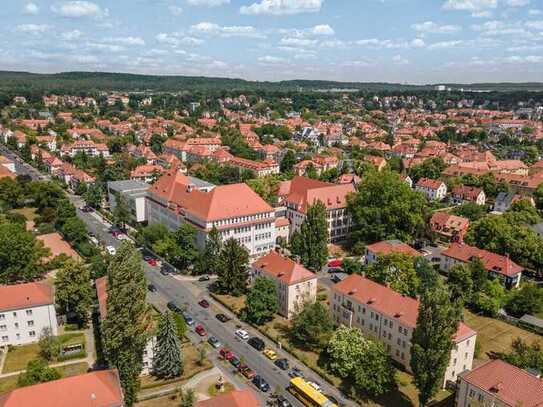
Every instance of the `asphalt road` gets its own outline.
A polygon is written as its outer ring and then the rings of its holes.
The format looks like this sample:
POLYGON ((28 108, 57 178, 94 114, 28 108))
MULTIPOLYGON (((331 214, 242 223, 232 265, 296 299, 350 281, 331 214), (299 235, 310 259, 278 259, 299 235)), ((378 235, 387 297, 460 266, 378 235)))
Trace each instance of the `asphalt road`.
POLYGON ((4 145, 0 144, 0 154, 4 155, 15 163, 15 167, 17 175, 29 175, 33 180, 46 179, 50 179, 49 175, 43 175, 36 169, 22 160, 19 156, 12 152, 4 145))

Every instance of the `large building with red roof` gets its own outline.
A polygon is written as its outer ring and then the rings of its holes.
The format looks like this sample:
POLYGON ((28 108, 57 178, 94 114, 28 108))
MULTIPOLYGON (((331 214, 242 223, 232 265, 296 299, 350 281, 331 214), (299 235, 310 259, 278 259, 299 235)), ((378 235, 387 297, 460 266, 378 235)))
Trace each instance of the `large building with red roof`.
POLYGON ((352 220, 347 208, 347 196, 355 192, 355 188, 353 184, 333 184, 300 176, 296 176, 292 180, 281 182, 279 189, 279 203, 286 206, 287 210, 287 217, 291 223, 291 234, 299 230, 306 216, 308 207, 319 201, 323 203, 327 211, 328 235, 329 242, 334 242, 345 241, 348 237, 352 228, 352 220))
POLYGON ((57 335, 58 329, 55 307, 53 290, 51 286, 42 282, 35 282, 13 285, 0 285, 0 346, 17 345, 22 345, 38 341, 40 335, 44 328, 50 328, 53 335, 57 335))
POLYGON ((514 262, 507 256, 503 256, 489 251, 465 244, 453 243, 448 249, 442 252, 441 270, 447 272, 453 267, 458 264, 466 264, 477 258, 480 259, 490 276, 495 277, 500 279, 507 288, 515 288, 519 287, 523 268, 514 262))
POLYGON ((279 313, 288 319, 300 311, 304 303, 316 301, 317 291, 317 276, 299 263, 274 251, 262 257, 253 263, 253 278, 261 276, 272 279, 276 285, 279 307, 279 313))
POLYGON ((254 257, 264 255, 275 247, 275 213, 273 208, 267 203, 246 184, 238 184, 214 186, 202 188, 195 184, 187 177, 172 167, 149 189, 146 198, 146 211, 149 224, 162 223, 170 230, 175 230, 184 222, 191 224, 197 229, 197 241, 200 248, 204 247, 208 233, 215 227, 224 241, 232 237, 248 250, 249 254, 254 257))
POLYGON ((0 396, 0 405, 4 407, 28 407, 32 406, 49 407, 68 407, 81 406, 104 407, 124 407, 123 395, 117 370, 101 370, 30 386, 19 388, 0 396))
MULTIPOLYGON (((359 328, 365 335, 374 338, 382 342, 393 359, 402 365, 406 370, 410 371, 411 338, 417 322, 419 303, 417 299, 405 296, 388 287, 377 283, 360 275, 353 274, 333 286, 331 297, 331 311, 335 321, 346 326, 359 328)), ((476 332, 461 322, 454 338, 454 347, 451 352, 450 361, 446 370, 443 386, 449 381, 456 382, 458 374, 471 369, 475 350, 476 332)))
POLYGON ((262 405, 256 397, 253 391, 249 389, 245 389, 243 390, 236 390, 223 394, 218 395, 209 399, 205 400, 198 401, 195 405, 195 407, 259 407, 262 405))
POLYGON ((484 406, 505 407, 534 407, 543 405, 543 380, 521 369, 501 360, 497 359, 486 362, 471 371, 460 375, 456 395, 456 407, 484 406))

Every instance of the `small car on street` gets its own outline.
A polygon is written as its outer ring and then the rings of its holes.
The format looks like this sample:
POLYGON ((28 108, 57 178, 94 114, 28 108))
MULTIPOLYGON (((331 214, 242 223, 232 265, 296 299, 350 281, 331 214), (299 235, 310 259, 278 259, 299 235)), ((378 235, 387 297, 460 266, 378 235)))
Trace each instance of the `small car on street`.
POLYGON ((277 354, 274 350, 270 349, 265 349, 263 352, 263 353, 268 359, 272 360, 272 361, 277 359, 277 354))
POLYGON ((242 329, 239 329, 235 331, 235 335, 239 338, 243 340, 247 340, 249 339, 249 335, 248 332, 242 329))
POLYGON ((209 308, 210 304, 209 303, 206 299, 202 299, 202 300, 198 302, 199 305, 204 308, 209 308))
POLYGON ((205 329, 202 325, 197 325, 195 329, 195 331, 199 336, 203 336, 202 337, 207 335, 207 333, 205 329))

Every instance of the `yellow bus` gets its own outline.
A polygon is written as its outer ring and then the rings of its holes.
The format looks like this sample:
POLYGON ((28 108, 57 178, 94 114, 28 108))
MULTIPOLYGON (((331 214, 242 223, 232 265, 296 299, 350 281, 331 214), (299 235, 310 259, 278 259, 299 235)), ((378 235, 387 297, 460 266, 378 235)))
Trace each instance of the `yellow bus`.
POLYGON ((309 384, 301 377, 296 377, 291 380, 288 389, 290 393, 306 406, 311 407, 338 407, 335 403, 331 402, 328 398, 314 388, 309 384))

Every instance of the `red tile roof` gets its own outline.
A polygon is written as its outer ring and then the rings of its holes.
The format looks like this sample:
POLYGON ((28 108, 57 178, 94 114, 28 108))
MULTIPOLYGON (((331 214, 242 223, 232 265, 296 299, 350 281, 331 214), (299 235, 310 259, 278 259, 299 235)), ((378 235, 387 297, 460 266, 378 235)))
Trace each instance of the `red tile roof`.
POLYGON ((308 270, 302 265, 287 257, 285 257, 274 251, 273 251, 268 254, 260 258, 253 263, 253 268, 260 270, 266 274, 268 274, 273 277, 279 279, 286 284, 290 285, 315 278, 317 277, 314 273, 308 270))
POLYGON ((523 370, 496 358, 468 372, 461 375, 461 378, 470 384, 483 390, 510 406, 534 407, 543 405, 543 381, 523 370))
POLYGON ((0 311, 6 311, 14 309, 28 308, 37 306, 54 304, 54 298, 52 286, 42 282, 34 282, 12 285, 0 285, 0 311))
POLYGON ((249 388, 244 390, 236 390, 223 394, 214 397, 207 400, 200 401, 196 403, 195 407, 260 407, 261 405, 254 394, 249 388))
POLYGON ((123 398, 117 370, 102 370, 65 378, 40 384, 19 388, 8 393, 0 396, 0 405, 4 407, 29 407, 33 406, 46 407, 67 407, 82 406, 105 407, 123 407, 123 398))
POLYGON ((439 180, 435 180, 427 178, 420 178, 416 184, 417 187, 421 187, 436 190, 443 184, 443 182, 439 180))
MULTIPOLYGON (((299 206, 299 211, 304 213, 310 205, 320 201, 324 204, 327 210, 338 209, 347 207, 346 199, 349 194, 355 192, 355 187, 351 184, 332 184, 300 176, 296 176, 290 182, 286 200, 289 202, 299 206)), ((287 184, 282 184, 281 187, 286 189, 287 184)), ((284 189, 282 192, 286 192, 284 189)))
POLYGON ((108 280, 107 276, 96 279, 95 282, 96 289, 100 315, 100 319, 103 320, 107 317, 107 286, 108 280))
POLYGON ((375 253, 379 255, 388 255, 392 253, 402 253, 410 255, 415 257, 423 255, 421 253, 414 249, 410 246, 400 241, 396 240, 390 240, 386 241, 382 241, 371 244, 367 246, 367 251, 375 253))
MULTIPOLYGON (((377 283, 367 278, 356 274, 352 274, 332 287, 332 290, 347 296, 362 304, 370 304, 372 308, 392 319, 399 321, 403 324, 411 328, 415 328, 418 315, 419 300, 405 296, 386 286, 377 283)), ((460 342, 477 333, 461 322, 455 335, 455 342, 460 342)))
POLYGON ((481 260, 486 270, 507 276, 512 277, 522 272, 523 268, 509 259, 509 257, 500 255, 489 251, 465 244, 454 243, 450 245, 448 249, 442 252, 443 257, 444 255, 463 262, 470 262, 472 258, 477 257, 481 260))
POLYGON ((49 234, 40 235, 35 238, 43 242, 44 247, 49 248, 51 252, 49 259, 51 259, 59 255, 64 254, 76 260, 80 260, 80 256, 78 254, 71 246, 68 242, 63 239, 61 235, 57 231, 49 234))

